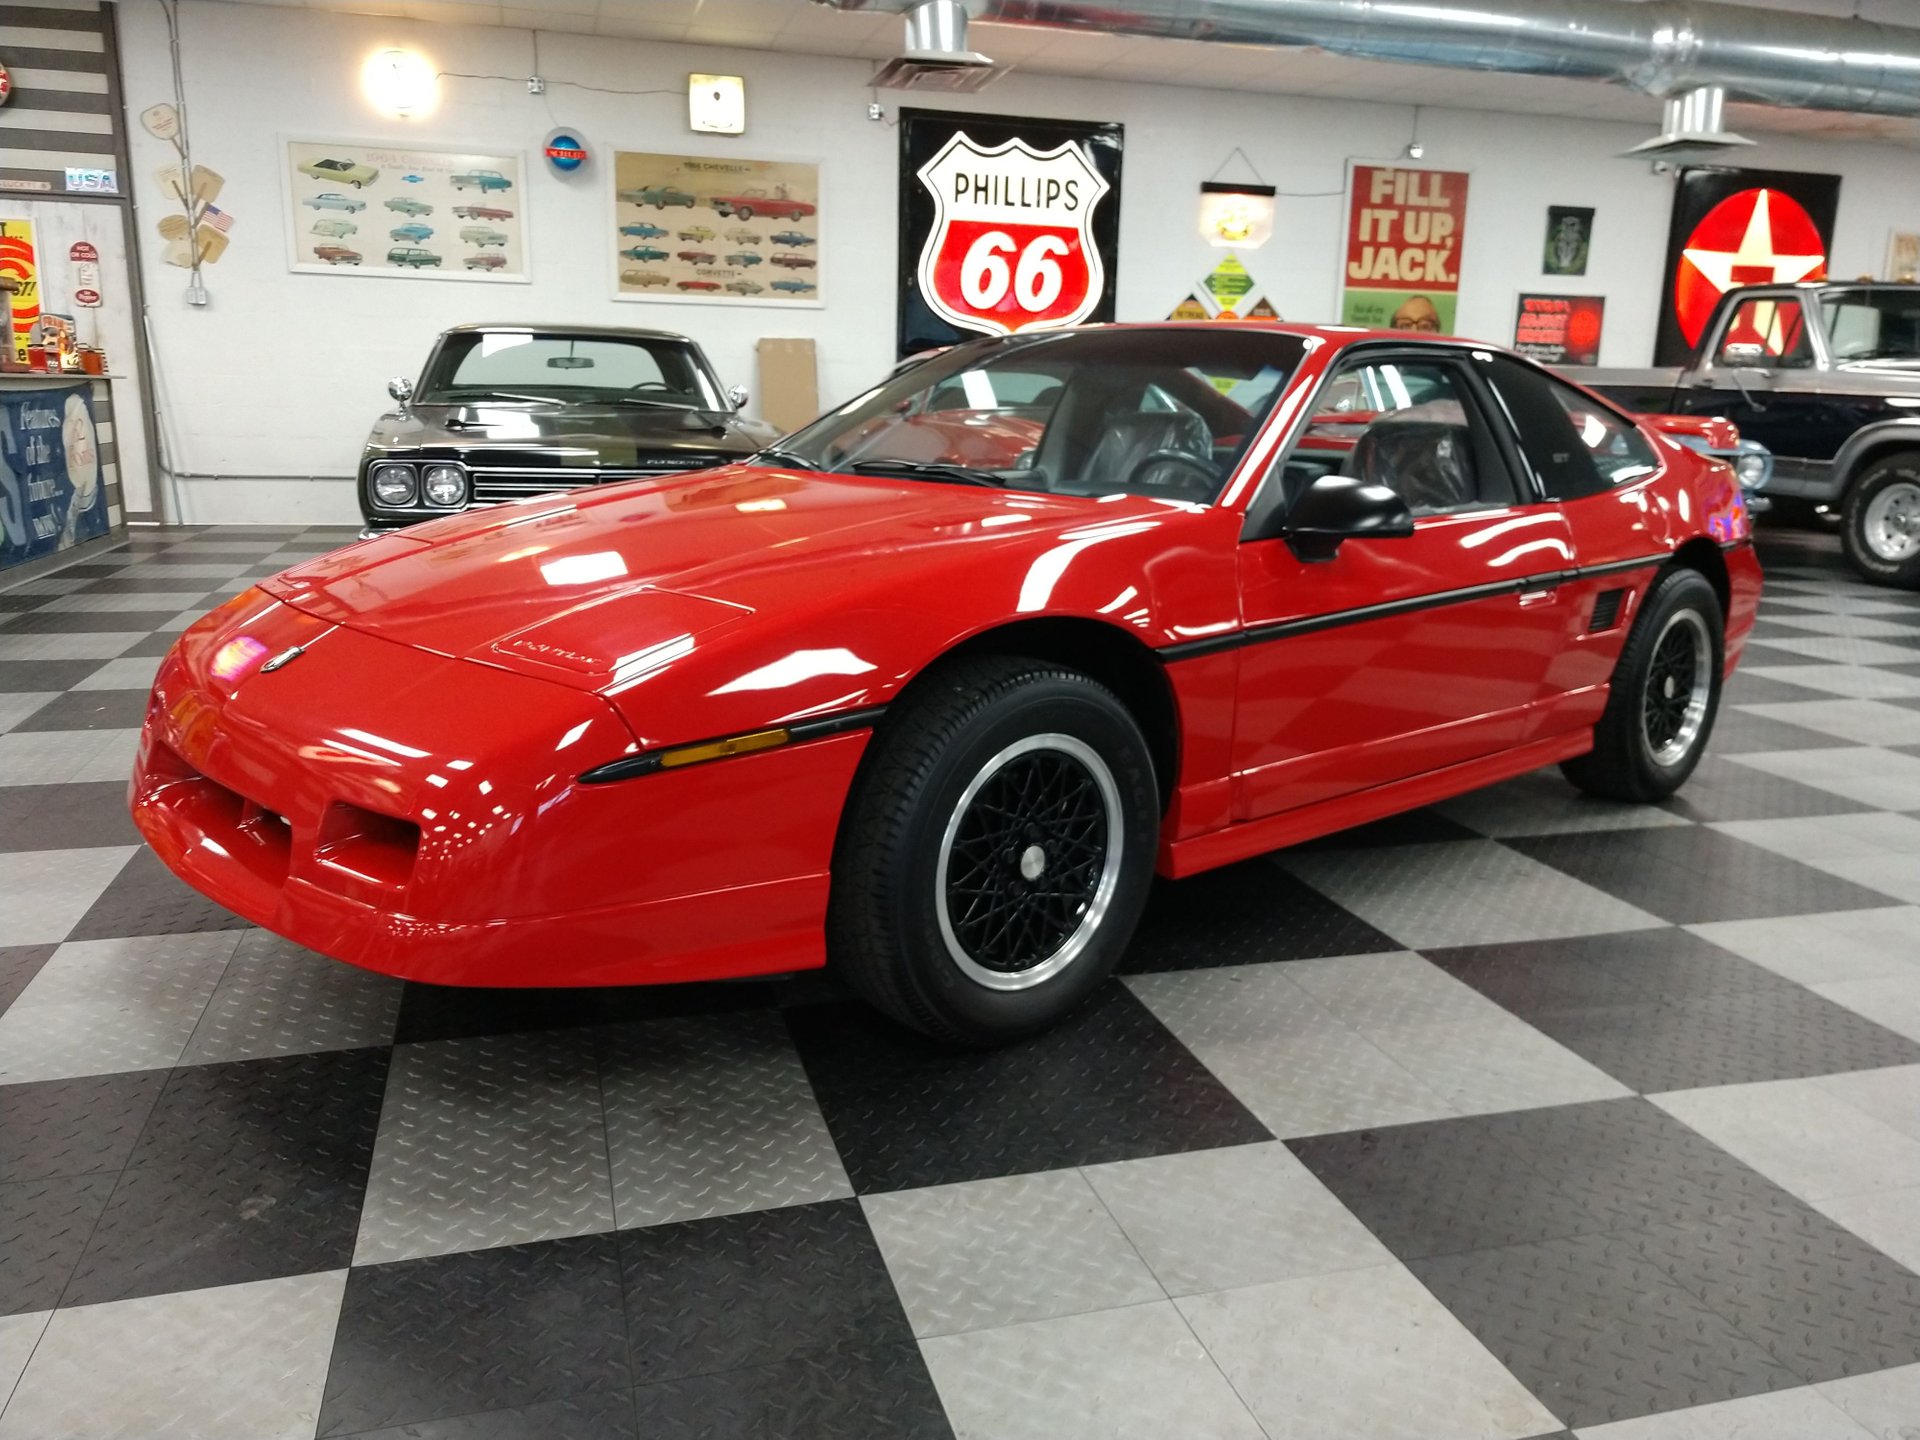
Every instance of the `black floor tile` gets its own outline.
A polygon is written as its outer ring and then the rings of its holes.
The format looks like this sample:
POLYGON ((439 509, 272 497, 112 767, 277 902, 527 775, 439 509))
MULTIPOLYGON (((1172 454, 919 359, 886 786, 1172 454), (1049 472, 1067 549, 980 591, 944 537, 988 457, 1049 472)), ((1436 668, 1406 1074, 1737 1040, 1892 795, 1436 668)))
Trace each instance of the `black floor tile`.
POLYGON ((1391 951, 1399 948, 1395 942, 1266 858, 1259 858, 1183 880, 1156 882, 1140 927, 1119 968, 1129 974, 1391 951))
POLYGON ((58 1302, 115 1182, 111 1173, 0 1183, 0 1316, 53 1308, 58 1302))
POLYGON ((147 690, 112 690, 91 689, 69 691, 46 704, 14 727, 16 732, 106 729, 138 729, 144 721, 149 695, 147 690))
POLYGON ((1055 1030, 1002 1050, 984 1052, 943 1047, 882 1020, 858 1004, 809 1006, 787 1012, 792 1032, 850 1179, 861 1194, 1269 1140, 1271 1133, 1122 986, 1110 984, 1055 1030))
POLYGON ((584 1407, 595 1393, 629 1394, 630 1383, 618 1236, 596 1235, 357 1268, 348 1279, 316 1434, 330 1437, 571 1400, 584 1407))
POLYGON ((1701 825, 1592 834, 1513 838, 1505 844, 1642 909, 1678 924, 1885 907, 1889 897, 1701 825))
MULTIPOLYGON (((1825 657, 1782 648, 1777 645, 1756 638, 1749 641, 1743 657, 1743 663, 1757 667, 1772 667, 1828 663, 1825 657)), ((1803 640, 1819 638, 1811 633, 1804 633, 1794 638, 1803 640)))
MULTIPOLYGON (((1768 774, 1709 751, 1680 791, 1661 805, 1664 809, 1702 823, 1755 819, 1796 818, 1832 814, 1857 813, 1870 809, 1833 793, 1768 774)), ((1803 690, 1783 698, 1798 701, 1826 698, 1814 692, 1803 690)), ((1828 740, 1829 748, 1844 743, 1837 740, 1828 740)))
POLYGON ((162 657, 170 653, 180 636, 175 632, 161 632, 150 636, 121 653, 121 658, 145 658, 162 657))
POLYGON ((66 938, 80 940, 213 931, 247 928, 248 922, 197 893, 172 874, 150 849, 142 848, 128 862, 66 938))
MULTIPOLYGON (((58 947, 52 944, 0 947, 0 1014, 4 1013, 32 980, 58 947)), ((5 1178, 6 1172, 0 1168, 0 1178, 5 1178)))
POLYGON ((698 984, 532 989, 480 989, 407 983, 396 1030, 396 1044, 541 1030, 575 1028, 684 1015, 765 1008, 841 997, 841 993, 822 970, 792 975, 698 984))
POLYGON ((1749 712, 1737 705, 1723 705, 1718 714, 1708 743, 1709 753, 1717 755, 1731 755, 1802 749, 1831 748, 1836 744, 1833 736, 1749 712))
POLYGON ((1799 991, 1802 987, 1680 928, 1648 930, 1422 951, 1429 960, 1526 1020, 1552 1010, 1663 1002, 1754 990, 1799 991))
POLYGON ((359 1432, 350 1440, 655 1440, 652 1434, 637 1433, 633 1397, 626 1391, 610 1390, 523 1406, 359 1432))
POLYGON ((107 662, 99 659, 78 660, 0 661, 0 693, 62 692, 69 689, 99 670, 107 662))
MULTIPOLYGON (((88 848, 139 844, 141 838, 128 813, 128 785, 124 780, 35 786, 0 786, 0 852, 88 848)), ((74 692, 112 695, 119 692, 74 692)))
POLYGON ((856 1352, 800 1356, 778 1364, 643 1385, 634 1393, 643 1440, 708 1440, 712 1437, 747 1440, 841 1440, 855 1436, 885 1437, 889 1440, 948 1440, 953 1434, 917 1346, 903 1343, 856 1352))
POLYGON ((119 632, 151 631, 167 624, 182 607, 162 611, 112 612, 37 611, 15 616, 0 622, 0 636, 30 634, 50 635, 119 632))
POLYGON ((1546 1407, 1569 1426, 1582 1427, 1788 1388, 1802 1383, 1792 1370, 1769 1355, 1763 1345, 1668 1277, 1625 1236, 1588 1235, 1411 1262, 1411 1271, 1546 1407))
POLYGON ((633 1378, 639 1385, 778 1363, 808 1355, 841 1364, 846 1356, 914 1342, 897 1292, 857 1200, 847 1199, 629 1230, 619 1235, 626 1296, 626 1321, 633 1378))
POLYGON ((1291 848, 1304 851, 1371 849, 1385 846, 1481 839, 1480 834, 1429 807, 1338 831, 1291 848))
POLYGON ((151 1070, 8 1085, 0 1095, 0 1176, 13 1182, 98 1173, 115 1174, 125 1166, 166 1079, 165 1070, 151 1070))

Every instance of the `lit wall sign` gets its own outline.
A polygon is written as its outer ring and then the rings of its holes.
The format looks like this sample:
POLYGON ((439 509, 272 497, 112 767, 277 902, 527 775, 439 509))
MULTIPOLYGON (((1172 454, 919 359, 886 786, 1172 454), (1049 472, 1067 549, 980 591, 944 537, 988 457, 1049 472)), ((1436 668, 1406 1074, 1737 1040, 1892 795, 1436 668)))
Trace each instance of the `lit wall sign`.
POLYGON ((1275 205, 1275 186, 1232 182, 1207 181, 1202 183, 1199 222, 1200 233, 1214 246, 1251 250, 1261 247, 1271 238, 1275 205))
POLYGON ((116 170, 110 169, 99 169, 67 167, 65 171, 65 187, 68 192, 115 195, 119 193, 116 170))

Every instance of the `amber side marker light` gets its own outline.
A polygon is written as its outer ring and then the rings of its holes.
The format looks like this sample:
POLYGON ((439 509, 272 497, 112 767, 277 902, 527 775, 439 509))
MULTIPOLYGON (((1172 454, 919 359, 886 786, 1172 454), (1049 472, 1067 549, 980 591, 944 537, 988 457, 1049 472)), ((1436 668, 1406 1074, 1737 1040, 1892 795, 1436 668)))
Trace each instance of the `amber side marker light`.
POLYGON ((884 712, 883 704, 736 735, 630 755, 592 768, 579 777, 584 784, 600 784, 732 757, 765 751, 873 726, 884 712))
POLYGON ((792 738, 790 731, 784 728, 777 728, 660 751, 658 762, 661 768, 674 768, 773 748, 789 743, 792 738))

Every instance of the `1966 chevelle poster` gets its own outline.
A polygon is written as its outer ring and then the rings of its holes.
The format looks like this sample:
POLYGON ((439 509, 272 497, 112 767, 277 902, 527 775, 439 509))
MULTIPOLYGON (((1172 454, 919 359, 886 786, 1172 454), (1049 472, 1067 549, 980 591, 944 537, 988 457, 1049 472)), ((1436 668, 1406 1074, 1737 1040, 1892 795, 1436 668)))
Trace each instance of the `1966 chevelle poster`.
POLYGON ((283 176, 291 268, 298 272, 460 280, 525 282, 529 277, 524 174, 521 156, 360 141, 286 139, 284 145, 283 176))
POLYGON ((742 304, 818 305, 821 300, 819 170, 813 163, 616 151, 614 157, 615 296, 621 299, 698 300, 742 304))

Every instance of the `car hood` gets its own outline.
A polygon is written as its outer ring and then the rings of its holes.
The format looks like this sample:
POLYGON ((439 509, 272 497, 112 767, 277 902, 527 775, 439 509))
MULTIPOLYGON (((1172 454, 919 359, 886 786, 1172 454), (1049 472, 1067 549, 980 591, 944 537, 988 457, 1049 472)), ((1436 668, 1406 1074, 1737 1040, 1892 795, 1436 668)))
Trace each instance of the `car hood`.
POLYGON ((421 404, 380 418, 369 437, 368 450, 381 456, 403 453, 460 458, 472 466, 621 468, 634 466, 639 458, 683 455, 691 461, 710 463, 717 457, 750 455, 779 437, 773 426, 726 411, 656 409, 640 406, 585 404, 548 406, 489 403, 421 404))
POLYGON ((351 546, 284 572, 262 586, 277 598, 316 617, 436 653, 475 660, 589 690, 619 693, 650 668, 669 664, 717 630, 763 616, 777 625, 790 607, 871 604, 905 570, 921 571, 962 546, 970 565, 1006 548, 1056 549, 1059 531, 1126 521, 1134 509, 1165 516, 1165 505, 1136 499, 1113 503, 981 488, 732 465, 703 473, 537 498, 436 520, 351 546))

